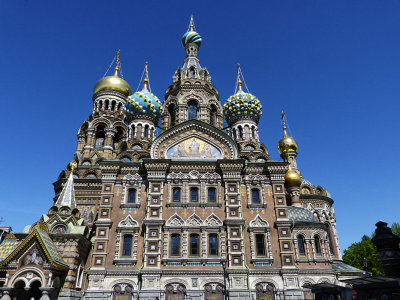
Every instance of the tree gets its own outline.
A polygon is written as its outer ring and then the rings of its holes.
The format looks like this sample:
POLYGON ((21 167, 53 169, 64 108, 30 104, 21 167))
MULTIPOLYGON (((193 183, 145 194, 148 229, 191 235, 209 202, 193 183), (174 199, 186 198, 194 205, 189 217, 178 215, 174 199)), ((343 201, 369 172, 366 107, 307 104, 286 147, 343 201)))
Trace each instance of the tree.
POLYGON ((367 235, 363 235, 361 242, 351 244, 348 249, 344 250, 343 260, 345 263, 362 270, 366 270, 374 275, 384 275, 384 271, 382 263, 380 258, 379 258, 377 250, 375 246, 367 235))
POLYGON ((391 229, 393 233, 394 234, 398 236, 400 236, 400 224, 398 222, 394 222, 391 227, 391 229))

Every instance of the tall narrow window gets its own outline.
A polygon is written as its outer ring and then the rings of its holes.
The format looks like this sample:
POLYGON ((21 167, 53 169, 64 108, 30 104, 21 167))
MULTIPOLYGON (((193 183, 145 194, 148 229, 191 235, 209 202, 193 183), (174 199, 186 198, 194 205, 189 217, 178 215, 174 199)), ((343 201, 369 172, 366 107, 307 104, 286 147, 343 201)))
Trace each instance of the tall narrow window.
POLYGON ((255 127, 253 126, 252 125, 251 130, 252 138, 255 139, 255 127))
POLYGON ((236 129, 234 127, 232 130, 232 136, 235 140, 237 137, 236 129))
POLYGON ((128 195, 128 199, 127 203, 136 203, 136 189, 129 189, 128 195))
POLYGON ((255 235, 256 245, 256 250, 257 256, 265 256, 265 235, 263 234, 257 234, 255 235))
POLYGON ((212 187, 208 189, 208 202, 216 202, 216 189, 212 187))
POLYGON ((146 137, 147 138, 149 134, 149 125, 145 125, 144 130, 144 137, 146 137))
POLYGON ((199 235, 197 234, 194 234, 190 235, 190 255, 193 256, 198 256, 199 254, 199 235))
POLYGON ((213 126, 217 125, 216 124, 216 117, 217 111, 214 105, 211 107, 210 116, 210 124, 213 126))
POLYGON ((131 256, 132 244, 132 235, 125 235, 123 241, 123 248, 122 255, 125 256, 131 256))
POLYGON ((188 120, 192 120, 197 119, 198 108, 196 103, 194 102, 190 102, 188 105, 188 120))
POLYGON ((173 190, 173 202, 180 202, 181 200, 181 189, 177 187, 174 187, 173 190))
POLYGON ((320 240, 319 236, 315 236, 314 240, 315 246, 315 250, 317 254, 321 254, 321 249, 320 240))
POLYGON ((253 188, 251 192, 253 193, 251 193, 252 197, 252 204, 259 204, 260 202, 260 200, 259 189, 255 188, 253 188))
POLYGON ((172 234, 171 237, 171 246, 170 255, 173 256, 179 256, 180 254, 180 235, 178 234, 172 234))
POLYGON ((170 127, 174 126, 176 121, 175 116, 175 107, 174 105, 170 105, 168 108, 169 115, 170 121, 170 127))
POLYGON ((209 237, 209 255, 218 255, 218 235, 216 234, 210 234, 209 237))
POLYGON ((238 127, 239 131, 239 138, 242 139, 243 137, 243 130, 242 126, 240 126, 238 127))
POLYGON ((297 237, 298 247, 300 255, 304 255, 306 254, 305 249, 305 244, 304 237, 301 235, 300 235, 297 237))
POLYGON ((105 126, 103 125, 99 125, 96 129, 96 148, 98 149, 102 149, 104 147, 105 135, 105 126))
POLYGON ((190 189, 190 201, 193 202, 198 202, 198 189, 197 187, 193 187, 191 188, 190 189))

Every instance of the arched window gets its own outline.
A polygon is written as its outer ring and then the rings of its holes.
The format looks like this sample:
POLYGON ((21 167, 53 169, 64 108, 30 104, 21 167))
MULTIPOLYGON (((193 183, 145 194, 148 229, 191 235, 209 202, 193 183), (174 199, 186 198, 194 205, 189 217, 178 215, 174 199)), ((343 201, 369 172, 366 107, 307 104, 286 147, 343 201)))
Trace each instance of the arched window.
POLYGON ((216 202, 216 188, 212 187, 208 189, 208 202, 216 202))
POLYGON ((147 138, 149 134, 149 125, 145 125, 144 130, 144 137, 147 138))
POLYGON ((317 254, 321 254, 321 250, 320 239, 318 235, 317 234, 314 238, 315 250, 317 254))
POLYGON ((128 157, 124 156, 123 158, 122 156, 120 160, 123 162, 129 162, 132 160, 128 157))
POLYGON ((190 237, 190 256, 199 256, 199 235, 197 234, 191 234, 190 237))
POLYGON ((332 232, 331 229, 332 231, 331 225, 328 223, 326 223, 326 224, 328 228, 327 235, 328 233, 329 246, 330 252, 333 256, 334 254, 334 245, 331 232, 332 232))
POLYGON ((198 111, 197 103, 195 102, 189 102, 188 107, 188 120, 193 120, 197 119, 197 115, 198 111))
POLYGON ((236 130, 234 127, 232 130, 233 138, 236 139, 237 137, 236 130))
POLYGON ((136 128, 134 124, 131 126, 132 139, 133 138, 135 137, 135 132, 136 128))
POLYGON ((103 125, 99 125, 96 129, 96 148, 98 149, 102 149, 104 147, 105 135, 105 126, 103 125))
POLYGON ((209 250, 209 255, 218 255, 218 235, 216 234, 209 234, 209 244, 208 242, 209 250))
POLYGON ((96 179, 97 178, 95 174, 89 173, 91 174, 87 174, 85 178, 88 179, 96 179))
POLYGON ((304 255, 306 254, 305 249, 305 244, 304 237, 301 235, 300 235, 297 237, 298 247, 300 255, 304 255))
POLYGON ((128 192, 128 196, 127 203, 136 203, 136 189, 132 188, 133 189, 129 189, 128 192))
POLYGON ((240 126, 238 127, 239 131, 239 138, 242 139, 243 139, 243 130, 242 126, 240 126))
POLYGON ((190 78, 193 79, 195 78, 195 71, 194 67, 191 67, 190 70, 190 78))
POLYGON ((255 188, 254 187, 251 191, 252 200, 252 204, 259 204, 260 202, 260 196, 259 189, 255 188))
POLYGON ((253 139, 257 138, 255 136, 255 128, 253 125, 251 128, 251 134, 253 139))
POLYGON ((181 200, 181 189, 178 187, 174 187, 173 190, 173 202, 180 202, 181 200))
POLYGON ((193 187, 191 188, 190 189, 190 201, 193 202, 198 202, 198 189, 197 187, 193 187))
POLYGON ((117 127, 117 131, 114 136, 113 139, 113 146, 114 150, 118 150, 118 146, 120 141, 122 140, 124 133, 123 129, 121 127, 117 127))
POLYGON ((172 127, 174 126, 176 122, 175 113, 175 104, 174 106, 173 104, 168 107, 169 119, 170 122, 169 126, 172 127))
POLYGON ((180 256, 180 235, 178 234, 172 234, 171 237, 171 246, 170 255, 173 256, 180 256))
POLYGON ((256 246, 256 250, 257 256, 265 256, 265 235, 263 234, 256 234, 255 237, 256 246))
POLYGON ((124 235, 123 243, 123 247, 122 256, 131 256, 132 244, 132 235, 124 235))
POLYGON ((217 125, 216 124, 216 120, 217 110, 215 106, 213 105, 211 106, 210 117, 210 124, 213 126, 217 125))

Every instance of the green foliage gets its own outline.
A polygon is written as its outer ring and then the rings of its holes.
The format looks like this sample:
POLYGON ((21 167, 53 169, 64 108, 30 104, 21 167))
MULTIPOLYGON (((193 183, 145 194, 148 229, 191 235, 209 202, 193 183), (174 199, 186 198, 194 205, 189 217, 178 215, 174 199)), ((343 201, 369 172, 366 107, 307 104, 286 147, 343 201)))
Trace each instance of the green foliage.
POLYGON ((384 275, 382 263, 378 255, 377 250, 375 246, 367 235, 363 235, 361 242, 353 243, 348 249, 344 250, 343 261, 347 264, 362 270, 366 270, 374 275, 384 275))
POLYGON ((393 233, 394 234, 398 236, 400 236, 400 224, 398 222, 394 222, 391 227, 391 229, 393 233))

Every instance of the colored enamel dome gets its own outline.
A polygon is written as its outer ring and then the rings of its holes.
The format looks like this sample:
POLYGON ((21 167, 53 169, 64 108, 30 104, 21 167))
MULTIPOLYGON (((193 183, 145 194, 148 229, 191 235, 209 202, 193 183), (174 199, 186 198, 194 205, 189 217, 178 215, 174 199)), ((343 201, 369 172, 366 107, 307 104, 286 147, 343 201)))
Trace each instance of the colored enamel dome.
POLYGON ((187 45, 193 43, 200 47, 202 40, 201 36, 198 33, 194 31, 189 31, 185 33, 182 38, 182 43, 185 48, 186 46, 187 45))
POLYGON ((148 91, 147 87, 145 86, 142 91, 135 92, 133 95, 129 96, 125 105, 126 111, 129 114, 146 114, 151 115, 154 119, 158 120, 161 114, 161 103, 155 95, 148 91))
POLYGON ((118 76, 117 73, 112 76, 109 76, 101 78, 95 85, 93 93, 95 94, 101 91, 115 91, 120 93, 126 96, 132 95, 132 91, 130 85, 123 79, 118 76))
POLYGON ((286 131, 286 127, 284 127, 284 137, 279 141, 278 145, 278 149, 281 154, 288 152, 297 152, 298 146, 296 141, 292 137, 288 136, 286 131))
POLYGON ((230 120, 243 116, 244 117, 252 117, 258 122, 261 116, 262 112, 262 106, 259 99, 253 95, 249 93, 245 93, 240 87, 238 93, 232 96, 225 102, 224 107, 224 116, 228 123, 231 123, 230 120))

